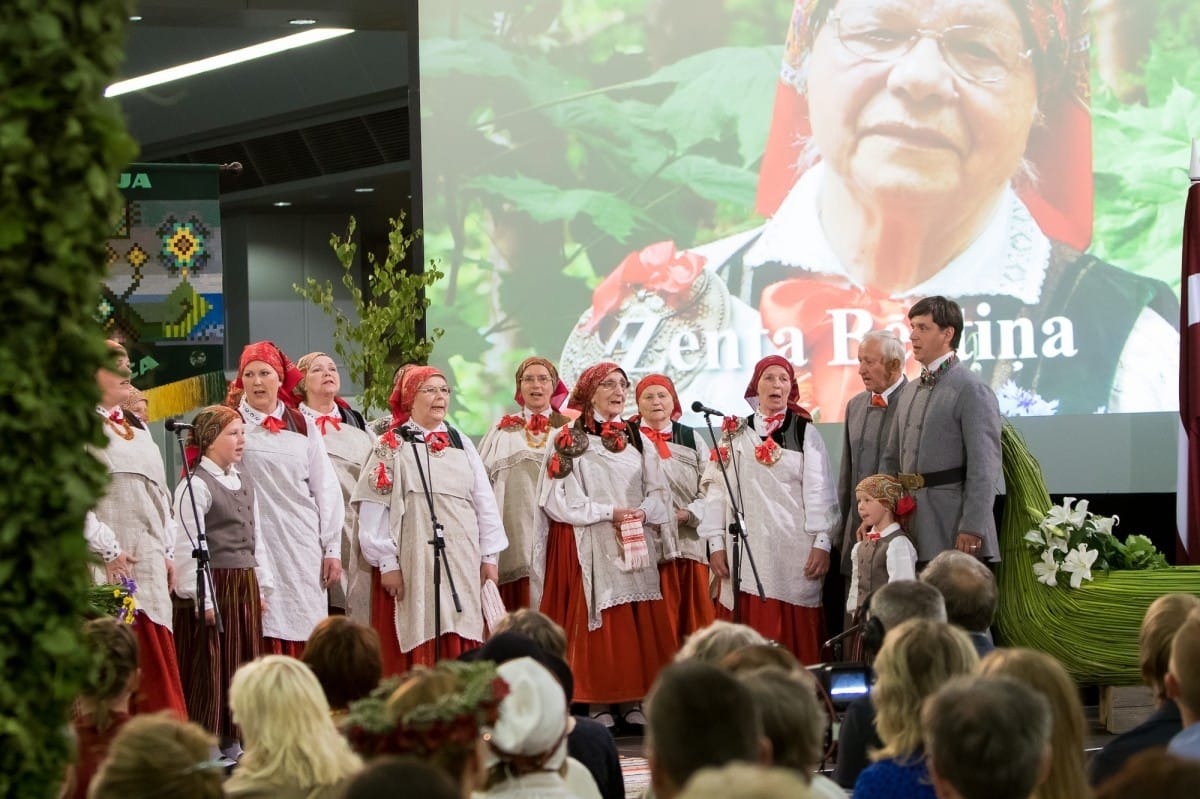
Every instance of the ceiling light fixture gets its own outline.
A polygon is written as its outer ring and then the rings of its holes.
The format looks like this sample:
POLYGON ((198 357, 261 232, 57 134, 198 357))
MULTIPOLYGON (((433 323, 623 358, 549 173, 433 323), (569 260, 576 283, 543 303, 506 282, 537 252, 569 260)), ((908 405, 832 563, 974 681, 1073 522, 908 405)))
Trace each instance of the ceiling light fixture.
POLYGON ((318 20, 314 18, 294 18, 288 20, 288 24, 299 26, 307 26, 316 24, 318 20))
POLYGON ((273 206, 281 208, 285 207, 289 207, 293 204, 289 201, 277 201, 272 203, 273 206))
POLYGON ((371 193, 376 190, 372 187, 358 187, 354 189, 354 193, 371 193))
POLYGON ((131 22, 139 22, 143 20, 143 17, 140 15, 132 15, 127 19, 131 22))
POLYGON ((353 29, 337 28, 319 28, 291 35, 135 77, 112 84, 105 91, 105 97, 117 96, 220 69, 353 33, 353 29))

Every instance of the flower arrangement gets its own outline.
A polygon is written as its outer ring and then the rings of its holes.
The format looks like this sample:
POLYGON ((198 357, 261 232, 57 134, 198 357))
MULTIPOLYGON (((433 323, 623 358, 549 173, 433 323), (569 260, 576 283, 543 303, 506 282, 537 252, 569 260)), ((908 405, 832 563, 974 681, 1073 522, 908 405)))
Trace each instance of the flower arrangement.
POLYGON ((137 606, 135 596, 138 587, 132 577, 122 576, 118 583, 95 585, 90 588, 87 600, 90 613, 95 617, 114 616, 126 624, 132 624, 137 606))
POLYGON ((1131 535, 1123 542, 1114 537, 1113 528, 1119 524, 1119 516, 1107 517, 1088 512, 1088 500, 1065 496, 1062 505, 1051 507, 1037 527, 1025 533, 1023 540, 1038 560, 1031 566, 1038 581, 1048 586, 1078 587, 1085 581, 1093 580, 1092 570, 1129 570, 1166 568, 1168 564, 1164 556, 1156 550, 1150 539, 1143 535, 1131 535))

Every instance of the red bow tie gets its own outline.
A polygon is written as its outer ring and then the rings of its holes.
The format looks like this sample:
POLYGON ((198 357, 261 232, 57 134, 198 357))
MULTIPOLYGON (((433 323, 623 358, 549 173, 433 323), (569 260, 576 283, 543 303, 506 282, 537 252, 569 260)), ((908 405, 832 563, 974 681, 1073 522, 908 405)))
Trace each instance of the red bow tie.
POLYGON ((340 418, 330 415, 322 415, 315 420, 323 436, 327 434, 327 425, 332 424, 335 431, 340 431, 340 418))
POLYGON ((622 421, 609 421, 607 422, 603 422, 601 428, 601 436, 610 436, 623 434, 626 429, 626 424, 622 421))
POLYGON ((123 419, 123 414, 119 409, 115 409, 108 414, 108 418, 115 423, 120 423, 123 419))
POLYGON ((887 399, 881 394, 873 392, 871 400, 870 406, 886 408, 888 404, 887 399))
POLYGON ((763 418, 766 424, 765 433, 768 435, 776 430, 783 422, 785 417, 785 413, 782 413, 763 418))
POLYGON ((541 434, 547 432, 549 428, 549 419, 541 414, 532 414, 525 426, 527 431, 533 434, 541 434))
POLYGON ((449 447, 450 439, 447 431, 438 431, 426 434, 425 440, 428 445, 431 452, 438 453, 449 447))
POLYGON ((655 443, 654 444, 661 458, 668 459, 672 457, 668 443, 672 437, 672 431, 659 431, 643 426, 641 429, 642 434, 655 443))
POLYGON ((266 416, 261 425, 270 432, 274 434, 280 432, 285 427, 285 423, 282 419, 272 416, 266 416))

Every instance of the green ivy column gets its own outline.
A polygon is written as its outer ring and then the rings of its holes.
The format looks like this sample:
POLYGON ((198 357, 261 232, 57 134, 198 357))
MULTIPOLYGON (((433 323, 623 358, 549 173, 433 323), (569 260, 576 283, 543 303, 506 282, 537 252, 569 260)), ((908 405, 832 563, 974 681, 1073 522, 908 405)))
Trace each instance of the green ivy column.
POLYGON ((6 327, 0 345, 0 678, 0 796, 53 797, 70 752, 63 723, 89 663, 80 646, 79 632, 87 583, 82 521, 107 482, 104 468, 83 452, 85 443, 104 443, 93 409, 97 396, 94 373, 105 357, 102 331, 93 316, 105 267, 104 245, 121 201, 116 185, 120 170, 136 153, 114 102, 102 98, 121 61, 128 8, 124 0, 4 0, 0 5, 0 319, 6 327))

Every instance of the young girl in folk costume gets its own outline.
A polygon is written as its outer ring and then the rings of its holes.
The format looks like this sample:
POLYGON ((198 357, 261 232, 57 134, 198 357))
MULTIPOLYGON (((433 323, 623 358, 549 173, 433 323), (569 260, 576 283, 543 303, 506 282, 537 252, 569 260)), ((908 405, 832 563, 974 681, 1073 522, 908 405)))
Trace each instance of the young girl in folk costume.
POLYGON ((901 525, 915 509, 915 503, 895 477, 884 474, 876 474, 863 479, 856 488, 857 505, 865 533, 851 550, 852 573, 847 602, 847 612, 853 615, 874 591, 891 581, 916 579, 917 551, 901 525))
POLYGON ((470 440, 445 423, 451 391, 442 373, 429 366, 409 366, 388 402, 393 412, 392 429, 379 437, 351 498, 359 512, 359 543, 364 557, 372 566, 372 626, 380 633, 384 675, 401 674, 417 664, 434 664, 438 650, 434 612, 434 548, 429 544, 434 529, 422 479, 429 485, 445 545, 442 564, 452 576, 463 610, 456 613, 445 570, 441 582, 441 657, 453 658, 483 641, 484 629, 481 585, 498 578, 497 558, 508 542, 484 465, 470 440))
POLYGON ((673 382, 664 375, 652 374, 638 382, 635 393, 639 414, 630 421, 639 426, 641 434, 661 458, 671 494, 673 513, 659 529, 660 556, 659 575, 665 602, 676 614, 678 640, 682 641, 694 631, 708 626, 715 619, 715 609, 709 592, 710 572, 705 541, 698 536, 697 527, 703 512, 703 499, 699 489, 700 479, 708 458, 708 448, 696 432, 678 422, 683 412, 673 382))
POLYGON ((247 345, 241 356, 238 376, 232 385, 226 404, 238 410, 245 421, 246 435, 242 472, 253 481, 262 524, 262 553, 269 564, 275 584, 273 599, 262 620, 265 652, 300 657, 311 629, 329 613, 326 589, 338 582, 341 575, 341 535, 345 512, 340 488, 320 433, 294 406, 296 399, 292 392, 302 375, 280 349, 265 341, 247 345))
POLYGON ((336 364, 326 353, 314 352, 301 357, 296 366, 304 378, 295 388, 296 395, 302 399, 299 409, 321 434, 341 489, 345 512, 341 541, 342 579, 329 587, 330 606, 364 623, 370 622, 370 566, 359 552, 355 530, 358 515, 350 504, 350 498, 358 481, 362 466, 369 456, 375 437, 368 433, 362 415, 339 396, 340 378, 336 364))
POLYGON ((830 563, 831 536, 839 516, 834 480, 823 441, 811 423, 809 413, 798 404, 799 390, 791 362, 774 354, 759 361, 744 396, 755 412, 745 420, 726 417, 718 451, 728 466, 729 480, 745 519, 745 528, 767 599, 759 599, 748 558, 743 547, 740 580, 735 586, 726 552, 731 545, 728 528, 733 519, 725 482, 714 457, 704 475, 705 505, 699 533, 709 541, 710 563, 720 582, 718 617, 747 624, 769 639, 777 641, 806 665, 819 662, 824 625, 821 601, 823 580, 830 563), (738 590, 739 618, 733 619, 733 590, 738 590))
POLYGON ((504 416, 484 438, 480 446, 480 455, 488 472, 509 540, 509 547, 501 553, 499 562, 500 594, 506 609, 529 608, 529 563, 540 509, 537 498, 537 484, 553 433, 571 420, 559 412, 569 393, 554 365, 544 358, 532 357, 522 362, 516 372, 516 401, 521 408, 520 413, 504 416))
POLYGON ((84 533, 91 550, 106 560, 105 575, 97 575, 98 582, 130 575, 137 585, 134 630, 138 639, 142 680, 134 701, 135 712, 175 711, 181 719, 186 713, 172 630, 170 590, 174 582, 173 548, 175 539, 170 496, 160 452, 150 434, 135 417, 124 413, 119 406, 128 396, 130 375, 128 354, 118 343, 108 342, 114 364, 96 372, 101 398, 96 410, 101 419, 108 444, 102 449, 88 448, 108 469, 112 480, 97 506, 87 516, 84 533))
POLYGON ((199 531, 204 531, 210 556, 212 584, 205 586, 205 606, 199 614, 196 608, 197 575, 195 559, 181 557, 176 588, 175 627, 181 677, 186 690, 189 718, 219 737, 221 750, 236 756, 238 734, 228 711, 228 688, 234 673, 243 664, 260 656, 263 648, 262 613, 274 586, 268 562, 263 555, 262 531, 253 478, 236 468, 244 456, 245 428, 241 415, 231 407, 207 406, 194 417, 186 454, 192 474, 191 493, 186 480, 180 481, 175 494, 175 510, 182 529, 176 543, 176 552, 190 554, 199 531), (216 631, 214 605, 220 612, 223 630, 216 631), (195 499, 195 514, 192 509, 192 494, 195 499))
POLYGON ((570 407, 580 413, 578 420, 556 433, 538 489, 544 516, 532 556, 531 602, 567 631, 567 659, 576 680, 575 698, 593 706, 593 715, 608 725, 614 721, 608 705, 624 704, 627 723, 645 723, 638 703, 647 693, 661 666, 670 661, 678 645, 673 614, 663 601, 657 566, 659 555, 654 537, 644 533, 643 524, 665 524, 671 516, 671 500, 660 457, 622 417, 629 385, 626 374, 616 363, 604 362, 585 369, 571 395, 570 407))
POLYGON ((131 698, 138 685, 140 674, 138 667, 139 653, 136 637, 128 624, 110 617, 90 621, 83 627, 88 648, 99 659, 99 666, 76 701, 72 729, 75 735, 77 752, 75 761, 69 769, 61 796, 65 799, 86 799, 90 782, 107 755, 112 740, 130 718, 131 698))

